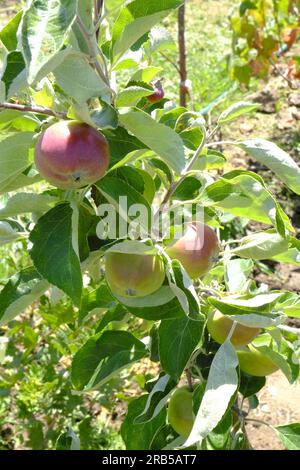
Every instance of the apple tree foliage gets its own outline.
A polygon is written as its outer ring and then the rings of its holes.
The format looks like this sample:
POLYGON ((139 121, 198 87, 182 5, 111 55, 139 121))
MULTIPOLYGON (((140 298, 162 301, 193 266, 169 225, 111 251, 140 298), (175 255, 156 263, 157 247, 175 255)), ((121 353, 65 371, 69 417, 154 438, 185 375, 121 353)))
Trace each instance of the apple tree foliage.
MULTIPOLYGON (((0 31, 2 68, 0 84, 0 187, 2 205, 0 212, 0 244, 8 247, 18 242, 30 256, 29 264, 10 278, 0 292, 0 325, 9 327, 13 320, 41 298, 53 298, 52 294, 68 297, 73 306, 69 323, 73 329, 92 324, 89 338, 80 338, 70 349, 73 355, 70 374, 74 390, 83 393, 100 389, 123 370, 142 360, 152 361, 159 374, 156 379, 143 385, 143 391, 129 403, 127 415, 121 427, 121 435, 128 449, 171 449, 196 445, 201 449, 237 449, 246 447, 245 415, 239 408, 242 399, 249 400, 250 408, 257 405, 256 393, 265 385, 265 378, 246 375, 240 370, 237 353, 230 341, 231 333, 221 346, 213 342, 206 329, 207 315, 216 309, 236 322, 261 329, 262 334, 254 340, 253 346, 271 357, 290 383, 295 383, 299 375, 297 334, 284 326, 289 317, 300 318, 300 297, 295 293, 268 289, 266 285, 257 286, 252 274, 267 260, 300 266, 300 246, 290 219, 258 173, 242 170, 226 171, 226 154, 219 152, 213 144, 214 131, 201 115, 170 102, 167 95, 156 104, 149 103, 146 97, 154 93, 152 83, 164 72, 154 65, 155 51, 164 46, 165 36, 163 29, 157 29, 157 24, 182 4, 182 0, 145 0, 120 3, 117 13, 110 1, 106 2, 106 14, 95 11, 93 0, 32 0, 0 31), (97 215, 97 206, 107 202, 117 207, 121 196, 126 196, 130 204, 141 203, 148 209, 161 207, 167 202, 176 208, 189 201, 191 213, 196 203, 203 207, 205 223, 215 228, 221 240, 222 248, 218 262, 203 278, 192 281, 178 261, 171 261, 165 253, 166 241, 153 238, 117 246, 119 252, 139 254, 146 249, 163 256, 166 272, 165 282, 157 292, 146 297, 124 298, 114 295, 106 284, 103 260, 106 250, 113 250, 117 240, 100 241, 95 234, 101 216, 97 215), (37 172, 33 158, 35 144, 42 131, 60 119, 77 119, 101 131, 109 142, 110 166, 105 176, 93 186, 76 191, 63 191, 48 185, 37 172), (193 388, 194 425, 188 438, 179 437, 167 422, 168 399, 180 381, 185 380, 185 371, 193 388), (260 223, 263 229, 235 239, 231 229, 236 221, 260 223), (232 409, 237 409, 239 424, 233 423, 232 409), (130 318, 137 318, 134 329, 128 326, 130 318)), ((293 193, 300 194, 300 170, 288 153, 271 142, 254 137, 230 143, 270 169, 293 193)), ((235 102, 219 116, 216 122, 217 129, 257 108, 253 103, 235 102)), ((293 423, 275 429, 288 449, 300 449, 299 424, 293 423)), ((250 12, 254 29, 260 18, 255 4, 271 2, 243 2, 241 17, 234 25, 246 21, 250 12)), ((70 432, 59 440, 58 447, 80 445, 70 432)), ((277 45, 272 36, 260 36, 260 40, 272 51, 277 45)), ((278 1, 278 9, 287 3, 278 1)))
POLYGON ((300 78, 300 61, 296 46, 300 36, 300 0, 242 0, 238 9, 231 17, 231 26, 233 33, 233 54, 230 66, 230 75, 244 85, 249 85, 251 77, 266 78, 271 70, 280 66, 287 80, 292 81, 300 78))

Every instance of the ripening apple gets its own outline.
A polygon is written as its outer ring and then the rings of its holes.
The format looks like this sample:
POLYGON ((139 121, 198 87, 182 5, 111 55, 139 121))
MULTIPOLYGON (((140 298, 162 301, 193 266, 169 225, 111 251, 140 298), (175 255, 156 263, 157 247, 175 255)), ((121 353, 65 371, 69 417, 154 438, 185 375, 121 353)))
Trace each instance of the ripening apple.
POLYGON ((266 376, 276 372, 279 368, 270 358, 254 347, 250 344, 247 348, 237 350, 237 354, 239 361, 240 369, 244 372, 250 375, 257 376, 266 376))
POLYGON ((175 240, 167 247, 166 251, 170 258, 179 260, 191 278, 193 279, 201 277, 209 271, 218 259, 219 251, 219 244, 217 236, 212 228, 199 222, 195 222, 188 225, 186 232, 181 239, 175 240))
POLYGON ((193 394, 186 385, 177 389, 172 395, 169 402, 168 409, 168 420, 173 429, 180 435, 186 438, 189 436, 194 424, 193 401, 193 394))
POLYGON ((87 124, 76 121, 61 121, 52 125, 42 133, 36 145, 35 152, 35 162, 38 170, 42 177, 50 183, 55 186, 62 189, 76 189, 97 182, 105 173, 109 164, 109 148, 107 140, 102 134, 92 127, 87 124))
POLYGON ((157 81, 156 83, 152 85, 154 90, 154 93, 146 97, 148 101, 152 104, 156 103, 160 101, 164 98, 165 94, 163 89, 161 81, 157 81))
POLYGON ((105 257, 105 270, 107 282, 111 290, 115 295, 123 297, 145 297, 157 291, 163 284, 165 277, 165 270, 163 261, 159 255, 148 255, 132 254, 113 252, 108 252, 105 257))
MULTIPOLYGON (((209 315, 207 323, 207 329, 211 336, 217 343, 222 344, 226 339, 232 327, 233 323, 229 316, 223 315, 220 311, 216 311, 210 315, 209 315)), ((231 343, 235 346, 243 346, 251 343, 254 339, 260 332, 259 328, 245 326, 239 323, 236 323, 235 329, 231 337, 231 343)))

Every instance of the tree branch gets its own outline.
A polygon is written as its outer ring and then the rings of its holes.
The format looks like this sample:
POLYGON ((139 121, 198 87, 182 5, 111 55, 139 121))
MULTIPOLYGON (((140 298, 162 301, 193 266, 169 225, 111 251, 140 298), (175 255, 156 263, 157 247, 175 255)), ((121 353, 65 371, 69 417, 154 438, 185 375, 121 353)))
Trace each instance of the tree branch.
POLYGON ((160 50, 160 55, 166 59, 164 60, 166 60, 176 69, 179 74, 180 74, 180 69, 176 62, 171 59, 171 58, 161 51, 160 50))
POLYGON ((186 167, 181 176, 177 181, 171 184, 169 189, 164 198, 159 208, 155 217, 162 211, 163 212, 169 200, 185 178, 187 173, 190 171, 198 159, 203 149, 206 144, 206 133, 204 127, 203 129, 203 140, 198 148, 195 153, 193 157, 186 167))
POLYGON ((188 94, 188 89, 186 85, 187 77, 186 56, 185 33, 185 3, 178 9, 178 33, 179 55, 179 63, 180 85, 180 106, 186 107, 186 98, 188 94))
POLYGON ((63 112, 54 111, 54 110, 49 108, 38 106, 29 105, 25 105, 3 102, 5 103, 0 103, 0 108, 2 109, 6 109, 15 110, 23 112, 31 112, 33 113, 47 115, 59 118, 66 119, 67 119, 67 113, 63 112))
POLYGON ((104 5, 104 0, 94 0, 94 15, 95 19, 94 24, 96 29, 95 32, 97 40, 98 42, 100 30, 100 25, 102 18, 102 13, 104 5))
POLYGON ((90 53, 90 57, 95 69, 100 77, 109 88, 112 92, 108 78, 103 71, 98 59, 98 47, 95 40, 94 42, 93 39, 93 35, 90 34, 80 17, 78 15, 77 19, 77 23, 86 41, 90 53))
POLYGON ((193 392, 193 382, 191 372, 189 369, 186 369, 186 374, 188 385, 189 391, 192 392, 193 392))
POLYGON ((269 62, 273 68, 278 74, 279 75, 286 81, 288 85, 292 90, 296 90, 298 87, 294 84, 292 80, 291 80, 281 72, 280 68, 277 65, 271 57, 269 60, 269 62))
POLYGON ((231 145, 236 145, 236 142, 230 141, 215 141, 217 142, 213 142, 206 144, 206 147, 212 147, 216 146, 231 145))

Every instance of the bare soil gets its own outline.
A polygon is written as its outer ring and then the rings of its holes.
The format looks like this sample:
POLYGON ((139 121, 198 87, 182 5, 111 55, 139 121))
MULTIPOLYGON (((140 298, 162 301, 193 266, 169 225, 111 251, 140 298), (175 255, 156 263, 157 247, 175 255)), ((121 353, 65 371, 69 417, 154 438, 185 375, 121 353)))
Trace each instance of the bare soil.
MULTIPOLYGON (((260 406, 256 409, 251 411, 249 415, 249 419, 253 419, 264 422, 270 425, 275 426, 289 424, 295 422, 300 422, 300 383, 292 387, 280 371, 268 377, 267 384, 258 395, 260 402, 260 406)), ((284 447, 274 430, 266 425, 259 422, 249 422, 246 426, 247 433, 252 447, 256 450, 284 450, 284 447)))

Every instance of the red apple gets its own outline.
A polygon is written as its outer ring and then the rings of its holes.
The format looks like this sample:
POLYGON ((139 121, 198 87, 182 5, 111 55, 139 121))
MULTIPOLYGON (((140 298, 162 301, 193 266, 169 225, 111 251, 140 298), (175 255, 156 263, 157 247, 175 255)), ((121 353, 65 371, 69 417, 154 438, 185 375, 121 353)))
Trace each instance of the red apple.
POLYGON ((194 222, 196 223, 189 224, 186 232, 182 238, 173 242, 166 250, 168 255, 173 259, 179 260, 187 272, 192 279, 199 278, 207 273, 218 259, 219 251, 219 244, 217 236, 212 228, 199 222, 194 222))
POLYGON ((36 145, 35 152, 35 162, 38 170, 43 178, 56 187, 63 189, 75 189, 97 182, 105 173, 109 164, 109 148, 107 140, 102 134, 92 127, 87 124, 76 121, 60 121, 47 128, 41 135, 36 145))
POLYGON ((161 83, 162 82, 158 81, 156 83, 152 85, 154 90, 154 93, 148 96, 147 95, 147 100, 152 104, 156 103, 160 101, 164 98, 165 94, 161 83))

